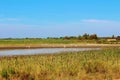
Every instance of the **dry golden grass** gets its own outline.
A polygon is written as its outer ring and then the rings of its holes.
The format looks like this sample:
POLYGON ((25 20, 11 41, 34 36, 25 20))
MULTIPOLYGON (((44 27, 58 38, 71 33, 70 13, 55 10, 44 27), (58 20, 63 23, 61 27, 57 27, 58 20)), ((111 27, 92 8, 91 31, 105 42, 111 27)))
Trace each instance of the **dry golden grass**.
POLYGON ((51 54, 35 55, 21 56, 3 57, 0 58, 0 80, 109 80, 120 79, 120 49, 103 49, 105 50, 93 51, 74 52, 69 52, 57 54, 51 54))

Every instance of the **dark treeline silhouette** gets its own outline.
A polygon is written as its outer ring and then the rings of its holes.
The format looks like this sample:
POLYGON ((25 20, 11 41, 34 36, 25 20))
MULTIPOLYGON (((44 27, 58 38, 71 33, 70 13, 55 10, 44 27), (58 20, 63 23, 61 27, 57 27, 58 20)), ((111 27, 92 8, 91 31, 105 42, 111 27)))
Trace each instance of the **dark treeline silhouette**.
POLYGON ((89 34, 85 33, 85 34, 77 36, 67 36, 56 38, 58 37, 49 37, 46 39, 77 39, 82 40, 83 39, 88 40, 86 39, 90 40, 94 39, 98 39, 98 38, 97 34, 89 34))
POLYGON ((0 38, 1 39, 5 40, 3 39, 7 40, 11 40, 15 39, 16 41, 16 39, 20 40, 25 39, 64 39, 69 40, 73 39, 82 40, 93 40, 106 39, 113 39, 120 40, 120 36, 116 36, 112 35, 111 37, 98 37, 97 34, 89 34, 85 33, 85 34, 77 36, 70 36, 58 37, 54 37, 40 38, 28 38, 30 37, 22 38, 0 38))
POLYGON ((105 39, 113 39, 120 40, 120 36, 117 36, 117 37, 113 35, 110 37, 98 37, 97 34, 89 34, 85 33, 85 34, 77 36, 71 36, 57 37, 49 37, 46 39, 65 39, 69 40, 72 39, 85 40, 92 40, 105 39))

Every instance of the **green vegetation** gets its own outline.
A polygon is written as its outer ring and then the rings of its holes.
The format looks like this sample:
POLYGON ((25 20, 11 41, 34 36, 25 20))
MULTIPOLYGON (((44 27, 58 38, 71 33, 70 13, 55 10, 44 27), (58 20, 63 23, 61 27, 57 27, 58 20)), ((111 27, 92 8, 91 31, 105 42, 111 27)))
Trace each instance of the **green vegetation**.
POLYGON ((32 45, 36 46, 42 44, 87 44, 85 43, 92 44, 120 44, 120 40, 118 35, 118 37, 115 37, 114 35, 110 37, 99 37, 95 34, 91 34, 91 35, 86 33, 84 34, 81 36, 82 35, 76 36, 72 36, 58 37, 60 38, 55 37, 41 38, 28 38, 16 39, 12 38, 0 39, 0 46, 12 46, 10 45, 15 46, 21 46, 32 45), (108 39, 112 39, 110 40, 108 42, 108 39), (114 39, 116 40, 111 40, 114 39))
POLYGON ((74 52, 68 52, 57 54, 46 54, 38 55, 20 56, 4 57, 0 57, 0 80, 4 80, 2 79, 9 80, 109 80, 120 79, 120 49, 102 49, 104 50, 92 51, 74 52))
POLYGON ((87 44, 85 43, 94 44, 120 44, 120 41, 108 41, 105 39, 90 40, 80 39, 82 40, 76 39, 7 39, 9 40, 5 39, 1 39, 0 42, 0 46, 4 45, 2 46, 13 45, 19 45, 17 46, 22 45, 31 45, 46 44, 87 44))
POLYGON ((15 45, 13 44, 19 44, 17 45, 24 44, 65 44, 78 43, 96 43, 96 40, 84 40, 70 39, 12 39, 10 40, 0 40, 0 44, 5 44, 6 45, 11 44, 15 45))

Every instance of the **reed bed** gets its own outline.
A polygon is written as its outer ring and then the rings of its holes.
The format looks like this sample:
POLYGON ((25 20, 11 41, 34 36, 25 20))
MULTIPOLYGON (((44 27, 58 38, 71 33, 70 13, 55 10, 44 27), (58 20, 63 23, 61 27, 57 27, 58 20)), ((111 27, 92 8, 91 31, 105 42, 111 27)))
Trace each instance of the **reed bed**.
POLYGON ((88 51, 76 52, 67 52, 56 54, 46 54, 36 55, 18 56, 14 56, 0 57, 0 80, 109 80, 120 79, 120 49, 105 49, 101 50, 88 51))

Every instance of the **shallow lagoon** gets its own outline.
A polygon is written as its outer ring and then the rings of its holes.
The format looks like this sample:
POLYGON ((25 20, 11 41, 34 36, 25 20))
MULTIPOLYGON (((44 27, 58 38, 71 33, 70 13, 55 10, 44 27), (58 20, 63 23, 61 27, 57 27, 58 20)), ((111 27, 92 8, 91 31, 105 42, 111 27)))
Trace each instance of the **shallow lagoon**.
POLYGON ((20 55, 28 55, 41 54, 50 54, 54 53, 67 52, 81 51, 95 50, 99 50, 101 48, 40 48, 36 49, 14 49, 4 50, 0 50, 0 56, 7 56, 20 55))

